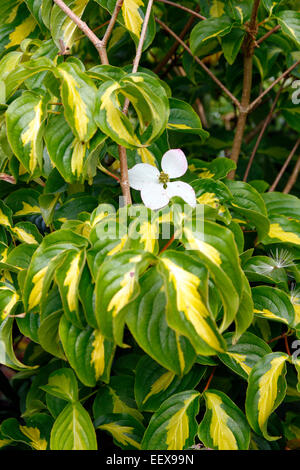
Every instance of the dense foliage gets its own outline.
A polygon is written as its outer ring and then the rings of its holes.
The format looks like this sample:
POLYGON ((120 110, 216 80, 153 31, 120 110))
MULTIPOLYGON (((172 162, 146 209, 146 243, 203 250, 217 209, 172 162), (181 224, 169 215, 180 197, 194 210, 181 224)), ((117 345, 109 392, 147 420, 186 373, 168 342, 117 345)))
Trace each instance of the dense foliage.
MULTIPOLYGON (((300 243, 299 156, 300 106, 300 2, 296 0, 185 0, 178 3, 162 0, 0 0, 0 373, 0 448, 17 449, 187 449, 196 444, 218 450, 300 449, 300 354, 300 243), (176 194, 160 211, 144 207, 139 190, 129 189, 128 170, 141 163, 159 167, 168 149, 183 149, 190 165, 180 180, 195 191, 197 207, 190 207, 176 194)), ((160 184, 167 189, 168 175, 160 172, 160 184)))

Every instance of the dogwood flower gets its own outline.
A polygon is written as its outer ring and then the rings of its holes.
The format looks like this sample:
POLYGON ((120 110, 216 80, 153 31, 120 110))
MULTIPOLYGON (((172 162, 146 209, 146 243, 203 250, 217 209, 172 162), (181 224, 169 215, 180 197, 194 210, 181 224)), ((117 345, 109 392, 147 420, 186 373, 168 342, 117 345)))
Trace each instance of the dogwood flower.
POLYGON ((167 205, 172 197, 177 196, 181 198, 192 207, 196 207, 196 198, 194 190, 189 184, 181 181, 170 182, 170 178, 178 178, 182 176, 186 173, 188 166, 187 160, 182 150, 178 149, 171 149, 163 155, 161 163, 162 170, 161 172, 155 167, 149 164, 143 163, 137 164, 128 171, 130 188, 141 191, 141 197, 145 206, 153 210, 159 209, 167 205))

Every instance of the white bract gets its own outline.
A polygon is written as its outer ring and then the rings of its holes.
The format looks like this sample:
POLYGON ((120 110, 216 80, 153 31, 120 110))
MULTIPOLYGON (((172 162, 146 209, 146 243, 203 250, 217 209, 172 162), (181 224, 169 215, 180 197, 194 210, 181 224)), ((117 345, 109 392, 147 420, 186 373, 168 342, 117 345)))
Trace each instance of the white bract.
POLYGON ((162 172, 152 165, 144 163, 136 164, 128 173, 130 187, 136 190, 140 190, 142 200, 145 206, 153 210, 159 209, 167 205, 172 197, 177 196, 181 198, 192 207, 196 207, 196 198, 194 189, 187 183, 180 181, 170 182, 170 178, 178 178, 182 176, 186 173, 188 166, 187 160, 184 153, 179 149, 171 149, 164 154, 161 162, 162 172))

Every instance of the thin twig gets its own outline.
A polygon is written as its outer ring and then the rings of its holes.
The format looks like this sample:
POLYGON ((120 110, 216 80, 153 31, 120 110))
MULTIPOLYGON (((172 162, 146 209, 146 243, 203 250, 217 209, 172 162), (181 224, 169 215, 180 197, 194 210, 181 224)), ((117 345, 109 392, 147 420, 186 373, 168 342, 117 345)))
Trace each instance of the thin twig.
POLYGON ((266 130, 270 123, 273 117, 275 109, 285 83, 284 81, 277 93, 269 113, 267 117, 264 122, 263 126, 261 130, 258 138, 254 147, 250 158, 244 175, 243 181, 245 181, 246 182, 256 154, 259 146, 266 130))
POLYGON ((285 335, 284 338, 285 345, 286 351, 289 356, 291 356, 291 352, 289 347, 287 335, 285 335))
MULTIPOLYGON (((143 49, 144 42, 146 37, 147 29, 153 4, 153 0, 149 0, 147 7, 140 37, 139 41, 135 58, 133 64, 132 73, 136 73, 138 69, 143 49)), ((126 115, 128 111, 130 100, 126 97, 123 108, 123 113, 126 115)))
POLYGON ((106 31, 103 37, 102 42, 103 46, 106 48, 107 43, 117 19, 119 12, 122 7, 124 0, 117 0, 113 13, 110 20, 106 31))
POLYGON ((300 144, 300 138, 299 138, 293 148, 286 160, 280 171, 271 187, 270 187, 268 192, 273 192, 276 188, 284 173, 287 167, 294 156, 300 144))
POLYGON ((193 54, 191 50, 179 36, 164 23, 159 19, 155 18, 156 22, 167 32, 176 39, 178 43, 182 45, 182 46, 206 72, 210 77, 222 90, 231 100, 236 106, 240 107, 240 103, 238 100, 226 87, 213 73, 203 62, 203 61, 193 54))
POLYGON ((141 57, 146 36, 149 21, 152 9, 153 3, 154 0, 149 0, 148 3, 145 15, 143 24, 139 41, 135 58, 133 64, 132 74, 137 72, 141 57))
POLYGON ((292 173, 290 176, 288 181, 283 191, 283 193, 288 194, 291 190, 295 184, 297 180, 300 170, 300 156, 299 156, 292 173))
POLYGON ((102 63, 108 64, 107 54, 102 42, 87 25, 87 24, 80 19, 62 0, 53 0, 56 4, 78 27, 89 39, 93 43, 99 54, 102 63))
POLYGON ((159 254, 160 254, 167 250, 172 244, 175 238, 175 235, 173 235, 163 248, 161 250, 159 254))
POLYGON ((217 365, 216 367, 215 365, 212 371, 211 375, 210 375, 205 387, 206 388, 204 388, 202 393, 204 393, 209 387, 212 380, 214 376, 217 365))
POLYGON ((175 7, 176 7, 187 12, 191 15, 196 17, 202 20, 204 20, 207 18, 205 17, 194 10, 192 10, 182 5, 176 3, 169 0, 155 0, 175 7))
POLYGON ((262 99, 262 98, 270 92, 273 88, 275 86, 283 79, 287 77, 299 64, 300 66, 300 60, 296 62, 290 67, 278 78, 263 92, 250 104, 248 108, 248 112, 251 112, 262 99))
POLYGON ((269 31, 264 35, 256 41, 257 45, 259 45, 268 38, 274 33, 280 30, 282 26, 278 25, 269 31))
POLYGON ((127 156, 125 147, 119 145, 118 148, 120 163, 120 172, 121 176, 120 183, 122 191, 122 192, 125 202, 126 205, 132 204, 132 202, 129 183, 128 172, 127 156))

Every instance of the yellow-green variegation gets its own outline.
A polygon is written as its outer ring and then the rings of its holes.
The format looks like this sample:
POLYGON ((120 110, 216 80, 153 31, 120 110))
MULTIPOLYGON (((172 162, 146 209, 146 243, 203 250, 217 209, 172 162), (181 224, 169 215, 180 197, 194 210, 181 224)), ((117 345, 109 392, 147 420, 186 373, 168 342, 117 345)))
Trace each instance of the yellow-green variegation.
POLYGON ((246 400, 246 413, 248 421, 252 428, 257 434, 261 435, 266 439, 272 441, 280 438, 280 436, 271 436, 268 431, 268 421, 271 415, 284 399, 286 392, 287 386, 285 377, 286 373, 286 363, 289 358, 287 354, 280 352, 273 352, 261 358, 253 368, 249 376, 246 400))

